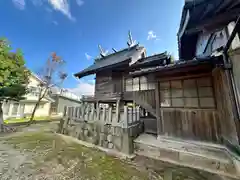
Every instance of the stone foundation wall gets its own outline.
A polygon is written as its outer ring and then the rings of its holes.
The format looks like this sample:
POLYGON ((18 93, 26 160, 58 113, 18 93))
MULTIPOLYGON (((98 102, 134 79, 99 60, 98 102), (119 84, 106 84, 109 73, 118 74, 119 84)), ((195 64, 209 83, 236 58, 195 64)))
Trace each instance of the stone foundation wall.
POLYGON ((90 143, 107 148, 116 150, 122 152, 126 154, 132 154, 133 152, 133 139, 135 139, 142 131, 142 123, 139 122, 132 126, 127 128, 105 124, 103 124, 100 122, 93 121, 91 122, 83 121, 75 123, 67 124, 67 126, 63 127, 63 129, 62 133, 90 143))

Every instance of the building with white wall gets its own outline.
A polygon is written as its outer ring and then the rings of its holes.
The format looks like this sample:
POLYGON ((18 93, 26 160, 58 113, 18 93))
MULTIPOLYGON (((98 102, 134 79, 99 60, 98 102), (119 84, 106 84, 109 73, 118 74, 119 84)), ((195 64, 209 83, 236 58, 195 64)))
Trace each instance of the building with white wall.
MULTIPOLYGON (((18 102, 14 101, 8 101, 3 103, 3 109, 4 119, 15 117, 23 117, 30 116, 33 111, 35 105, 38 100, 38 98, 40 91, 39 85, 44 82, 38 77, 34 74, 32 73, 30 77, 29 78, 29 83, 28 85, 29 93, 25 95, 25 99, 22 100, 18 102)), ((50 114, 50 109, 51 105, 54 101, 47 93, 45 97, 41 100, 40 104, 37 109, 35 115, 36 117, 41 116, 49 116, 50 114)))

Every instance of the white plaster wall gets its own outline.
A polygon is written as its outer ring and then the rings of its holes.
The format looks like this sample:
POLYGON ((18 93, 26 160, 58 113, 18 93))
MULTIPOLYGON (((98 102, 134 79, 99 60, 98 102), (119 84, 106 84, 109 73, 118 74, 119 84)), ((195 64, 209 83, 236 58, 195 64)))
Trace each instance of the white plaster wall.
MULTIPOLYGON (((41 103, 35 113, 35 116, 49 116, 50 107, 50 103, 41 103)), ((32 113, 33 109, 34 109, 35 103, 26 103, 25 106, 24 113, 28 114, 32 113)))
POLYGON ((42 103, 36 111, 36 116, 49 116, 50 108, 50 104, 52 103, 44 103, 43 105, 42 103))

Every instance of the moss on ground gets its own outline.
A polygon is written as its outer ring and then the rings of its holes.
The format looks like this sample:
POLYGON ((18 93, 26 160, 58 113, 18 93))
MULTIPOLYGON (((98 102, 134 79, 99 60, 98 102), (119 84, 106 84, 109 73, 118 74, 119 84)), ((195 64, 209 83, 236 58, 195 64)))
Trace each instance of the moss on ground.
POLYGON ((142 180, 147 179, 147 172, 141 172, 133 167, 127 163, 116 158, 108 156, 106 154, 95 149, 88 148, 74 142, 68 142, 62 139, 59 135, 50 133, 38 132, 27 132, 29 133, 18 134, 20 135, 7 138, 5 142, 12 145, 17 149, 22 150, 29 151, 36 155, 34 159, 36 163, 34 168, 38 169, 42 167, 46 169, 49 168, 56 167, 60 164, 64 169, 61 173, 66 177, 70 178, 74 178, 94 180, 134 180, 142 180))
MULTIPOLYGON (((9 124, 21 123, 25 123, 30 121, 30 117, 26 117, 24 118, 11 118, 4 120, 4 123, 9 124)), ((37 116, 32 119, 35 121, 46 121, 53 120, 54 118, 50 116, 37 116)))

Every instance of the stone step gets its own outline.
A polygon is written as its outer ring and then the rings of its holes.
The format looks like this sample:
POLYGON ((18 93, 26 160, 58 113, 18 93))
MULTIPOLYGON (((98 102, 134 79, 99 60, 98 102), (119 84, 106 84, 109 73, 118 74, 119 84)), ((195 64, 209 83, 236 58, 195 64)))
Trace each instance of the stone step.
POLYGON ((187 152, 198 155, 199 154, 205 154, 212 158, 217 157, 218 159, 221 158, 222 160, 231 159, 230 155, 227 153, 227 149, 223 146, 215 144, 200 142, 195 141, 183 140, 175 138, 165 137, 159 137, 157 138, 151 135, 147 134, 143 134, 138 137, 138 138, 134 140, 134 142, 139 143, 141 143, 158 147, 160 147, 174 150, 187 152))
POLYGON ((157 142, 158 140, 160 144, 164 144, 165 147, 186 151, 190 153, 202 154, 206 154, 209 156, 215 157, 223 159, 231 159, 231 157, 227 151, 226 147, 225 147, 221 145, 203 142, 192 141, 188 140, 186 141, 174 138, 166 137, 158 137, 157 142))
POLYGON ((170 141, 166 139, 157 140, 156 138, 150 138, 149 135, 144 135, 146 136, 139 137, 134 141, 135 151, 136 154, 141 156, 148 157, 154 159, 168 162, 180 165, 198 169, 225 176, 233 178, 240 178, 240 176, 236 169, 234 164, 231 158, 226 151, 222 150, 220 146, 214 150, 214 146, 204 146, 203 144, 199 145, 193 143, 170 141))

